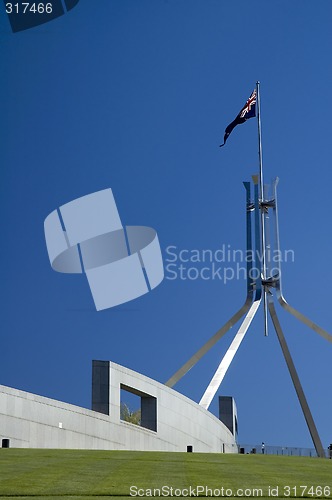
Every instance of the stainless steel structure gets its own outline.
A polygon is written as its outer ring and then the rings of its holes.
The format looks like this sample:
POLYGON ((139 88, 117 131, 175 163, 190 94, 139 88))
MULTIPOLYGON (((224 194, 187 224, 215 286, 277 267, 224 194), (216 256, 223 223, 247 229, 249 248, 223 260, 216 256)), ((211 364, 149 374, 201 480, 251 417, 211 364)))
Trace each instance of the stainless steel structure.
MULTIPOLYGON (((216 393, 265 295, 267 310, 270 314, 298 399, 318 456, 325 457, 325 453, 312 415, 277 315, 273 299, 274 290, 278 301, 283 308, 331 343, 332 337, 329 333, 291 306, 283 296, 281 278, 281 266, 277 198, 277 190, 278 178, 272 182, 272 197, 264 196, 258 197, 258 182, 259 176, 255 174, 253 178, 254 188, 254 203, 250 198, 250 183, 245 181, 244 185, 246 190, 246 210, 247 252, 253 252, 253 232, 255 244, 255 252, 248 254, 256 256, 253 262, 247 262, 247 296, 244 304, 220 330, 166 382, 167 386, 172 387, 211 349, 222 336, 244 316, 242 323, 200 401, 200 405, 207 409, 216 393), (279 257, 278 262, 273 262, 274 269, 278 271, 274 275, 270 275, 271 267, 270 257, 272 248, 279 257), (274 229, 273 245, 270 240, 270 228, 271 222, 273 222, 274 229), (254 278, 252 273, 254 264, 259 271, 254 278), (264 219, 264 239, 261 238, 261 230, 264 219), (254 231, 252 227, 252 216, 254 212, 254 231), (270 211, 273 211, 273 220, 270 219, 270 211), (264 242, 264 253, 262 246, 264 242)), ((267 316, 264 320, 264 331, 267 336, 267 316)), ((268 193, 267 185, 264 189, 264 193, 268 193)))

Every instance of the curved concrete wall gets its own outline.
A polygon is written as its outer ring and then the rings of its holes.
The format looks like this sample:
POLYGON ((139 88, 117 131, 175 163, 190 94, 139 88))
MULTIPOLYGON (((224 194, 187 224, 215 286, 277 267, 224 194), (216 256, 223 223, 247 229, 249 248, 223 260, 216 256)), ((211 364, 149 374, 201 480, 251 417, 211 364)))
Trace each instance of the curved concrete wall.
POLYGON ((237 445, 231 432, 212 414, 188 398, 158 382, 138 373, 111 362, 107 362, 109 369, 109 415, 97 412, 4 386, 0 386, 0 439, 10 439, 10 447, 93 449, 116 449, 154 451, 186 451, 189 444, 195 452, 237 452, 237 445), (147 428, 128 423, 120 420, 120 387, 125 387, 153 402, 152 409, 147 411, 147 428))

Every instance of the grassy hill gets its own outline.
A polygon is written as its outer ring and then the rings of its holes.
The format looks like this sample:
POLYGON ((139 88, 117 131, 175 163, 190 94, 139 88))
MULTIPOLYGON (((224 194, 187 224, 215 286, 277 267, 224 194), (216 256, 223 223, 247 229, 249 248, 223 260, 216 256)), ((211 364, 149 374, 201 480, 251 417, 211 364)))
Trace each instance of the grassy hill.
POLYGON ((73 500, 107 498, 146 498, 157 495, 178 498, 198 495, 226 497, 230 496, 268 498, 332 498, 332 460, 312 458, 259 455, 242 455, 110 451, 0 449, 0 498, 20 500, 35 499, 56 500, 66 498, 73 500))

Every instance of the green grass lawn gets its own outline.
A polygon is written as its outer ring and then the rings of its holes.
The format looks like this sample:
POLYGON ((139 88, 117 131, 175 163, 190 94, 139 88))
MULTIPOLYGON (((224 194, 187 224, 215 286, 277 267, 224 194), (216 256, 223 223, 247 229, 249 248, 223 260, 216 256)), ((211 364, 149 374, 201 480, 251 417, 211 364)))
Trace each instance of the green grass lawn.
POLYGON ((161 495, 176 498, 200 493, 200 496, 252 496, 262 498, 285 498, 289 496, 297 498, 332 498, 332 460, 312 458, 259 455, 242 455, 113 451, 49 450, 0 449, 0 498, 13 499, 58 499, 66 497, 72 500, 95 498, 129 498, 136 494, 136 498, 146 498, 153 495, 153 489, 160 489, 161 495), (195 489, 204 487, 204 491, 195 489))

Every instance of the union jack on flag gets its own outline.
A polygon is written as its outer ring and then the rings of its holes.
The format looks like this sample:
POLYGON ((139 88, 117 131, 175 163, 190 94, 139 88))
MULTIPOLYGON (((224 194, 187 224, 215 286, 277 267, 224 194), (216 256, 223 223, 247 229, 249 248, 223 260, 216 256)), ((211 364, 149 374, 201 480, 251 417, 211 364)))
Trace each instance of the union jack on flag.
POLYGON ((248 119, 256 116, 256 89, 254 89, 251 95, 241 110, 233 121, 226 127, 224 137, 224 143, 220 145, 220 147, 224 146, 230 134, 235 127, 239 124, 244 123, 248 119))

